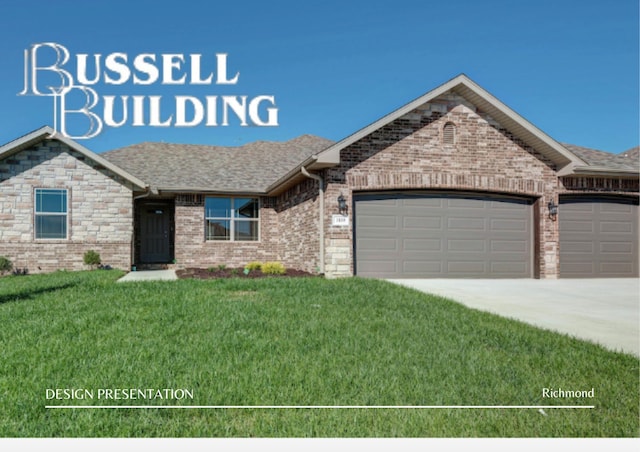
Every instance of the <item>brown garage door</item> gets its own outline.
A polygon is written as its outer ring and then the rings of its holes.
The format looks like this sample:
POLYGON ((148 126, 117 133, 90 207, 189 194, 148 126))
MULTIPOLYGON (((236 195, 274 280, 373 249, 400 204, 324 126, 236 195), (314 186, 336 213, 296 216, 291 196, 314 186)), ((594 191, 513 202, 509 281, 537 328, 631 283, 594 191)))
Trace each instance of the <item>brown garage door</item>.
POLYGON ((638 277, 638 200, 625 198, 561 197, 558 216, 560 236, 560 277, 638 277))
POLYGON ((391 194, 359 195, 355 197, 355 266, 357 275, 369 277, 404 278, 527 278, 532 276, 532 209, 530 200, 472 194, 432 193, 391 194))

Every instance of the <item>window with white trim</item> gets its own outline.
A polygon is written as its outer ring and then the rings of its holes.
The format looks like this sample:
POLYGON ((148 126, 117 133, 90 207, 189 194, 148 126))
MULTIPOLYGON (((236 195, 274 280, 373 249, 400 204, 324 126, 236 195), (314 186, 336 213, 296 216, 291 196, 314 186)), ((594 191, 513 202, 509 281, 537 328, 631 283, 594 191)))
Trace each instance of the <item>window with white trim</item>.
POLYGON ((207 197, 205 200, 205 236, 206 240, 228 241, 255 241, 259 240, 259 198, 232 197, 207 197))
POLYGON ((35 239, 67 239, 68 221, 68 191, 65 189, 51 189, 35 188, 35 206, 34 223, 35 239))

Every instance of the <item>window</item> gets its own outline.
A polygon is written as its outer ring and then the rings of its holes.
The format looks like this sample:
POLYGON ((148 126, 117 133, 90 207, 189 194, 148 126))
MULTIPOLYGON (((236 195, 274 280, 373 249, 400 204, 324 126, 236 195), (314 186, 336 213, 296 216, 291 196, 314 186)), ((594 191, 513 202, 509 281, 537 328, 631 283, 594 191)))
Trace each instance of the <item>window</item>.
POLYGON ((259 204, 257 198, 237 198, 207 197, 205 201, 205 232, 206 240, 237 241, 257 241, 259 236, 259 204))
POLYGON ((35 239, 67 239, 68 194, 66 189, 35 189, 35 239))

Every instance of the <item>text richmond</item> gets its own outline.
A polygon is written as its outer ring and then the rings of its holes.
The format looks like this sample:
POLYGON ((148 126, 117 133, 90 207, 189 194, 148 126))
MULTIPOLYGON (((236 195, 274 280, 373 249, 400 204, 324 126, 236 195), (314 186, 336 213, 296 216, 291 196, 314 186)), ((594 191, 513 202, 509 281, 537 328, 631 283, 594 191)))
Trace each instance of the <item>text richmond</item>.
POLYGON ((565 390, 560 388, 556 389, 552 388, 542 388, 542 397, 545 398, 591 398, 595 397, 595 391, 593 387, 589 390, 565 390))

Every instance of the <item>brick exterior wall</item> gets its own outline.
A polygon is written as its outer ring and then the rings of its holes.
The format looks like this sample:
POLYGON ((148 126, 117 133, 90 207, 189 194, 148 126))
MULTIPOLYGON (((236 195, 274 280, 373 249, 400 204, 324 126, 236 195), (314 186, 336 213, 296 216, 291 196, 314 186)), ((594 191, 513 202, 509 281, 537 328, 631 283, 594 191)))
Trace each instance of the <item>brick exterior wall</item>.
POLYGON ((640 181, 631 179, 595 177, 562 177, 559 181, 559 194, 580 193, 614 194, 633 195, 638 196, 640 189, 640 181))
POLYGON ((223 265, 230 267, 240 267, 253 260, 264 261, 278 260, 271 243, 275 230, 274 212, 269 198, 261 198, 260 217, 260 240, 253 242, 241 242, 209 241, 205 240, 205 213, 204 204, 205 196, 200 194, 192 194, 190 195, 177 195, 175 206, 175 257, 178 268, 196 267, 205 268, 223 265))
MULTIPOLYGON (((497 122, 456 94, 444 94, 354 143, 341 152, 341 165, 321 172, 326 182, 324 218, 325 274, 329 278, 353 276, 353 192, 392 190, 456 190, 525 196, 533 200, 534 242, 534 277, 557 278, 559 271, 559 240, 558 223, 547 216, 547 204, 551 200, 557 203, 559 194, 569 192, 606 192, 637 195, 638 182, 605 178, 557 178, 553 163, 537 151, 513 136, 497 122), (342 193, 350 207, 350 226, 331 226, 331 216, 338 212, 337 199, 342 193), (448 122, 455 125, 455 138, 453 144, 443 144, 443 128, 448 122)), ((180 266, 206 267, 219 265, 242 266, 252 260, 277 260, 289 267, 315 272, 319 265, 318 212, 318 182, 308 179, 274 198, 262 197, 260 215, 261 238, 259 242, 208 242, 204 240, 204 197, 200 195, 178 196, 176 203, 176 257, 180 266)))
MULTIPOLYGON (((320 172, 326 183, 324 217, 325 276, 332 278, 353 275, 353 193, 394 190, 455 190, 526 196, 533 201, 534 235, 534 277, 557 278, 559 273, 559 223, 548 218, 547 203, 567 193, 607 193, 638 196, 638 180, 598 177, 556 177, 554 164, 534 149, 514 137, 497 122, 456 94, 448 93, 416 109, 341 150, 341 165, 320 172), (350 226, 331 226, 332 215, 338 212, 337 197, 344 195, 349 207, 350 226), (446 124, 453 124, 455 131, 453 143, 445 143, 443 131, 446 124)), ((0 161, 0 255, 9 257, 16 267, 26 267, 33 273, 61 269, 78 270, 84 268, 82 256, 89 248, 98 251, 104 263, 127 270, 131 267, 134 213, 132 185, 57 141, 46 140, 40 144, 0 161), (69 192, 68 240, 34 240, 34 188, 66 188, 69 192)), ((260 198, 260 240, 255 242, 205 241, 205 194, 176 194, 174 214, 174 256, 177 268, 226 266, 240 267, 251 261, 278 261, 289 267, 316 273, 320 266, 319 207, 319 184, 308 178, 277 196, 260 198)))
POLYGON ((567 191, 566 185, 586 191, 608 188, 617 192, 637 192, 637 185, 604 178, 594 186, 594 181, 558 180, 553 163, 534 149, 514 137, 491 117, 479 111, 462 97, 448 93, 418 108, 354 143, 342 151, 340 166, 326 170, 327 182, 325 220, 327 232, 325 239, 327 277, 353 276, 353 227, 331 227, 331 214, 337 212, 337 198, 341 193, 353 209, 353 193, 364 191, 421 189, 457 190, 524 195, 534 200, 534 253, 535 278, 557 278, 559 273, 559 237, 557 221, 552 221, 547 214, 547 203, 552 200, 557 203, 559 192, 567 191), (453 144, 443 144, 442 130, 447 123, 455 124, 455 138, 453 144))
POLYGON ((48 272, 60 269, 79 270, 87 268, 82 261, 84 253, 91 249, 100 253, 103 263, 118 268, 129 270, 131 263, 131 243, 133 227, 132 189, 129 183, 58 141, 46 140, 39 144, 0 161, 0 256, 5 256, 12 260, 14 267, 28 268, 31 273, 48 272), (34 232, 34 193, 36 188, 68 189, 68 240, 36 240, 34 232))
POLYGON ((277 239, 279 243, 278 247, 280 259, 289 266, 313 273, 318 273, 320 264, 319 259, 320 240, 319 233, 319 185, 317 181, 309 179, 282 193, 276 200, 276 209, 281 232, 277 239))
POLYGON ((252 261, 280 261, 287 267, 313 272, 317 272, 319 247, 317 231, 318 217, 317 197, 312 194, 317 192, 317 184, 313 181, 305 181, 290 189, 276 198, 270 197, 260 197, 260 240, 254 242, 206 241, 205 236, 204 195, 199 194, 177 195, 175 203, 175 254, 177 268, 197 267, 204 268, 225 265, 229 267, 242 267, 252 261))

